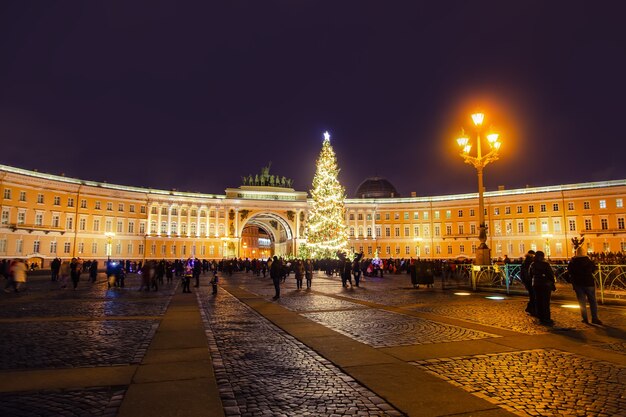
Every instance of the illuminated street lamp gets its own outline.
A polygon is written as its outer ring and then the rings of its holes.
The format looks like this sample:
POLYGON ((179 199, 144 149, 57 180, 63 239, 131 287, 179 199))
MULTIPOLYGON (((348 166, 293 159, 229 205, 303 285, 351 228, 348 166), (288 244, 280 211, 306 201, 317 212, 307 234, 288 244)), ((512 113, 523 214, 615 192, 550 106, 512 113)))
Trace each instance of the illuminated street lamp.
POLYGON ((105 236, 107 237, 107 248, 106 253, 107 251, 107 257, 109 261, 112 253, 112 240, 115 235, 115 233, 111 232, 105 232, 105 236))
POLYGON ((545 248, 544 246, 546 256, 549 258, 551 254, 550 244, 550 240, 553 236, 554 235, 547 233, 549 234, 543 234, 542 236, 545 240, 545 248))
POLYGON ((479 213, 479 238, 480 244, 476 252, 476 265, 487 265, 491 264, 491 259, 490 250, 486 244, 487 236, 487 227, 485 223, 484 209, 483 184, 483 170, 486 165, 498 159, 498 154, 501 144, 498 140, 499 136, 496 132, 489 131, 485 134, 483 127, 484 117, 484 113, 476 113, 471 115, 475 128, 475 138, 473 143, 463 129, 457 142, 461 150, 460 154, 463 158, 465 162, 475 167, 477 171, 478 181, 479 213), (487 139, 487 143, 489 147, 489 151, 483 154, 482 146, 483 136, 487 139), (474 145, 476 150, 474 157, 470 153, 474 145))

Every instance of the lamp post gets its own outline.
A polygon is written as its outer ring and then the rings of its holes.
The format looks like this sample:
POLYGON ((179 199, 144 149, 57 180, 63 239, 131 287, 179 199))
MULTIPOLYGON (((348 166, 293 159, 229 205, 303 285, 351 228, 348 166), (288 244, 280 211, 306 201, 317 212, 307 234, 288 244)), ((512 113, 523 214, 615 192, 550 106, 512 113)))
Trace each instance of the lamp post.
POLYGON ((478 181, 479 217, 479 238, 480 244, 476 251, 476 265, 491 265, 491 259, 490 250, 486 244, 487 236, 487 227, 485 223, 483 189, 483 170, 486 165, 498 159, 498 154, 501 144, 498 140, 499 135, 491 131, 484 132, 483 125, 484 117, 484 113, 476 113, 471 115, 475 129, 475 135, 474 142, 476 146, 476 152, 475 156, 470 155, 473 145, 468 136, 463 129, 457 142, 461 150, 460 154, 463 158, 465 162, 475 167, 477 171, 478 181), (489 148, 488 152, 483 154, 482 146, 483 136, 486 137, 489 148))
POLYGON ((115 233, 111 232, 105 232, 105 236, 107 237, 107 257, 109 262, 110 260, 110 259, 112 251, 112 240, 115 235, 115 233))
POLYGON ((548 234, 543 234, 542 236, 545 240, 545 253, 548 258, 550 258, 551 255, 550 240, 553 236, 552 234, 546 233, 548 234))

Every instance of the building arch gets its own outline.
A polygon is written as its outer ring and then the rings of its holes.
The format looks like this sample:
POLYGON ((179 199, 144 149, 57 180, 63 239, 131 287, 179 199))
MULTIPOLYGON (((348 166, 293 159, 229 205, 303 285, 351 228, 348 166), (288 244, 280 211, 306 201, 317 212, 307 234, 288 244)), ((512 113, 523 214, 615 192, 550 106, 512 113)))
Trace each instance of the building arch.
POLYGON ((295 255, 295 238, 294 227, 289 220, 278 213, 269 211, 259 211, 252 214, 248 217, 242 220, 239 226, 238 234, 241 238, 241 245, 240 252, 243 257, 266 257, 274 255, 281 256, 288 256, 295 255), (268 235, 271 242, 269 249, 253 234, 245 233, 246 228, 257 228, 263 231, 268 235))

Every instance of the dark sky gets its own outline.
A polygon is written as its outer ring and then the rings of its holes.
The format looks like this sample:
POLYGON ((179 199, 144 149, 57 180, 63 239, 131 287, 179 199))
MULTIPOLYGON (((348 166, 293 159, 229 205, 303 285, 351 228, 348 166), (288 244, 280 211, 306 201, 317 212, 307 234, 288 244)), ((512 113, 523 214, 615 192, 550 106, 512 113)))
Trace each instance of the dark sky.
POLYGON ((485 170, 486 189, 511 188, 626 178, 626 105, 626 42, 625 7, 617 1, 327 1, 225 1, 221 2, 139 1, 15 1, 0 5, 0 163, 39 171, 119 184, 223 194, 225 188, 240 185, 240 175, 258 172, 271 160, 273 173, 293 178, 296 189, 310 189, 324 130, 329 130, 341 170, 340 179, 351 197, 361 180, 374 174, 388 178, 404 196, 413 191, 424 196, 477 191, 475 169, 463 163, 454 140, 461 127, 470 125, 470 112, 483 109, 503 140, 501 159, 485 170))

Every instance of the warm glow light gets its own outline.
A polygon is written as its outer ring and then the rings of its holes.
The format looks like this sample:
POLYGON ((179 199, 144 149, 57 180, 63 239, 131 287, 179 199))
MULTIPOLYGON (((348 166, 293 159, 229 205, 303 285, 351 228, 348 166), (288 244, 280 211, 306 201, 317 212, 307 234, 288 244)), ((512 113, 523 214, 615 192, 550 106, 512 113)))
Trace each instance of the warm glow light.
POLYGON ((458 145, 463 148, 464 147, 466 146, 469 140, 469 138, 465 136, 462 136, 457 139, 457 141, 458 145))
POLYGON ((486 296, 485 298, 493 300, 502 300, 506 299, 506 297, 500 296, 486 296))
POLYGON ((471 293, 463 292, 458 292, 454 293, 454 295, 463 296, 467 296, 471 295, 471 293))
POLYGON ((475 125, 477 126, 481 126, 483 122, 484 118, 484 114, 482 113, 474 113, 476 114, 472 114, 471 116, 475 125))
POLYGON ((324 140, 330 140, 330 135, 328 131, 325 131, 323 135, 324 135, 324 140))
POLYGON ((497 141, 499 136, 499 134, 497 133, 491 133, 487 135, 487 138, 490 143, 493 143, 497 141))
POLYGON ((492 146, 497 150, 499 150, 501 145, 501 142, 494 142, 492 146))
POLYGON ((564 308, 575 309, 580 309, 580 306, 577 304, 565 304, 563 305, 560 306, 564 308))
POLYGON ((463 148, 463 152, 465 153, 469 153, 471 149, 472 146, 471 145, 467 145, 463 148))

